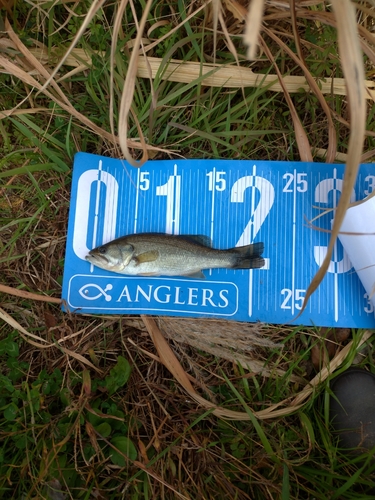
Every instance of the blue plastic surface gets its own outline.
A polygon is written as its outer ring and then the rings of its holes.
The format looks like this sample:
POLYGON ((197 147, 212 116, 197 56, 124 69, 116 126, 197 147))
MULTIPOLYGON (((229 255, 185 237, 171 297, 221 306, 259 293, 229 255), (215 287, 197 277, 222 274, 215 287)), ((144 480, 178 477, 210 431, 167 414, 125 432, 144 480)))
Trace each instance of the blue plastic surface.
MULTIPOLYGON (((313 223, 324 231, 309 228, 308 222, 337 204, 342 187, 344 166, 313 163, 224 160, 170 160, 150 161, 140 169, 133 169, 125 161, 83 153, 75 155, 63 287, 63 296, 68 310, 79 313, 120 314, 152 314, 199 317, 216 317, 250 322, 291 323, 301 309, 306 289, 325 256, 334 211, 324 214, 313 223), (259 270, 205 270, 205 281, 180 277, 130 277, 105 271, 89 264, 84 258, 90 249, 121 236, 141 232, 155 232, 175 234, 199 234, 211 237, 215 248, 225 249, 261 241, 265 244, 266 267, 259 270)), ((374 310, 341 244, 337 241, 328 274, 295 324, 375 328, 374 310)), ((352 199, 362 199, 375 188, 375 165, 362 165, 352 199)))

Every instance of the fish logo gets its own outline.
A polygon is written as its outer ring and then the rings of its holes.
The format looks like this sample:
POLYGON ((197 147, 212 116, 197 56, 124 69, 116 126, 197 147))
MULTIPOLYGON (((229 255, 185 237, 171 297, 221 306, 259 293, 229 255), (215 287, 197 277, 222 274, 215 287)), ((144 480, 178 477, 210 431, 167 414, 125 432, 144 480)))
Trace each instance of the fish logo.
POLYGON ((86 284, 79 289, 78 292, 84 299, 92 301, 92 300, 96 300, 103 296, 104 296, 105 300, 105 301, 109 302, 112 300, 112 296, 105 292, 112 290, 113 289, 113 285, 111 284, 107 284, 104 289, 98 285, 93 283, 88 283, 90 284, 86 284), (100 292, 93 296, 92 294, 94 289, 98 292, 100 292))

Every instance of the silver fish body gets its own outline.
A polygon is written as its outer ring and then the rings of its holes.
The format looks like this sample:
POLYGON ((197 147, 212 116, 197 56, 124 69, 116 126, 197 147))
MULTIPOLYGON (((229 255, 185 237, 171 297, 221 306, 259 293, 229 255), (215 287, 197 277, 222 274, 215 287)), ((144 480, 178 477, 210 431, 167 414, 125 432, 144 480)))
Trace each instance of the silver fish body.
POLYGON ((119 238, 90 251, 86 258, 91 263, 100 268, 122 274, 137 276, 187 276, 199 278, 204 278, 202 269, 222 268, 237 269, 243 269, 260 268, 264 266, 264 260, 261 256, 264 248, 263 242, 225 250, 218 250, 207 246, 208 238, 197 236, 182 236, 153 233, 140 233, 119 238))

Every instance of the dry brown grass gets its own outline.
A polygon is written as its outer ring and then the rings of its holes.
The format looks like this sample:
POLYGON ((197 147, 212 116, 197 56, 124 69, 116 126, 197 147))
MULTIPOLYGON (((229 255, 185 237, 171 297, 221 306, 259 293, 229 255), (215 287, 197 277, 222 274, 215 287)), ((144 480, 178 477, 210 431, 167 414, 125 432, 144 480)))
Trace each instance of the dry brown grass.
MULTIPOLYGON (((137 317, 95 317, 61 313, 59 302, 69 200, 69 173, 52 170, 29 172, 27 166, 48 161, 40 146, 50 144, 44 135, 38 144, 24 141, 11 118, 27 116, 55 136, 55 120, 59 118, 73 123, 70 139, 77 151, 85 143, 87 150, 132 158, 169 157, 189 151, 191 146, 182 147, 189 130, 171 145, 145 141, 142 127, 131 110, 135 92, 142 94, 140 82, 160 78, 162 91, 168 83, 189 84, 195 81, 205 95, 211 87, 227 89, 268 86, 269 94, 282 93, 293 111, 293 130, 298 156, 309 160, 318 151, 331 161, 339 155, 349 163, 346 192, 350 192, 365 137, 364 159, 374 155, 374 128, 365 129, 365 117, 371 113, 375 94, 374 73, 375 55, 373 6, 365 2, 357 2, 357 24, 341 6, 349 2, 334 2, 335 13, 325 3, 307 0, 291 2, 277 0, 266 1, 259 38, 256 27, 248 25, 251 48, 260 40, 255 62, 247 62, 240 52, 230 63, 231 75, 216 54, 216 43, 221 53, 231 54, 243 33, 247 3, 224 0, 219 13, 220 2, 193 2, 187 6, 186 20, 180 20, 171 4, 171 29, 156 39, 156 29, 138 30, 127 43, 120 15, 129 2, 114 2, 118 10, 104 20, 118 37, 112 47, 109 72, 114 77, 103 96, 108 120, 102 125, 90 106, 90 113, 80 107, 77 92, 84 98, 84 84, 73 78, 87 79, 96 68, 92 58, 101 56, 101 50, 78 47, 86 26, 104 2, 93 2, 88 16, 76 14, 78 3, 62 2, 68 24, 74 17, 83 21, 69 49, 40 42, 37 35, 48 27, 48 4, 30 1, 39 14, 40 25, 24 37, 28 19, 12 20, 13 2, 7 2, 8 19, 0 43, 0 71, 9 77, 7 92, 16 81, 16 93, 10 98, 2 97, 1 123, 4 148, 6 135, 11 133, 12 153, 25 149, 32 159, 25 159, 23 175, 11 175, 1 188, 0 210, 5 214, 1 233, 1 339, 17 331, 22 337, 20 360, 30 365, 24 380, 35 380, 42 369, 50 373, 58 367, 69 382, 71 374, 89 370, 92 377, 105 378, 121 353, 134 365, 131 381, 121 394, 121 405, 135 423, 131 428, 132 438, 137 443, 138 460, 129 466, 127 479, 137 484, 139 471, 146 471, 150 498, 214 498, 218 491, 226 498, 274 498, 281 494, 282 466, 267 453, 251 422, 252 415, 263 421, 267 437, 277 448, 284 436, 274 428, 298 429, 307 447, 295 449, 292 461, 297 466, 307 461, 314 445, 310 434, 298 420, 297 410, 311 408, 312 398, 333 370, 348 363, 356 348, 370 337, 368 332, 341 346, 332 362, 316 375, 308 358, 313 338, 320 336, 313 330, 287 326, 249 325, 211 321, 137 317), (306 55, 320 47, 300 34, 308 22, 319 36, 325 25, 340 29, 341 55, 328 55, 344 68, 345 80, 335 74, 316 79, 306 55), (205 61, 175 59, 175 44, 165 58, 155 54, 165 40, 177 35, 191 19, 209 34, 215 29, 215 40, 203 45, 205 61), (220 418, 244 421, 224 424, 231 437, 250 433, 254 456, 244 453, 244 459, 236 457, 236 450, 221 443, 220 418), (301 107, 299 90, 316 95, 318 123, 301 107), (246 400, 246 383, 253 397, 246 408, 228 387, 229 380, 246 400), (166 455, 148 467, 150 450, 166 455), (284 60, 277 71, 270 68, 281 52, 284 60), (366 54, 365 78, 359 62, 363 60, 361 50, 366 54), (121 67, 119 53, 127 57, 126 67, 121 67), (204 411, 204 424, 196 430, 194 422, 200 423, 204 411), (294 39, 295 53, 286 45, 294 39), (356 28, 359 32, 358 43, 354 41, 356 28), (129 138, 129 129, 138 131, 129 138)), ((85 479, 97 475, 96 491, 103 490, 111 477, 118 477, 119 489, 124 499, 129 485, 117 468, 109 466, 98 447, 95 465, 88 463, 80 470, 85 479)), ((85 439, 77 422, 71 429, 76 457, 87 438, 97 447, 100 439, 88 425, 85 439)), ((288 137, 282 136, 270 154, 260 142, 254 151, 274 159, 287 158, 288 137)), ((32 477, 34 498, 48 475, 48 466, 35 472, 29 464, 24 471, 32 477)), ((83 413, 97 396, 90 392, 79 394, 73 390, 72 403, 83 413)), ((0 168, 21 167, 10 154, 0 168)), ((252 3, 259 12, 264 2, 252 3)), ((58 449, 59 442, 48 456, 49 460, 58 449)), ((343 195, 342 215, 348 204, 343 195)), ((66 150, 61 155, 69 163, 66 150)), ((146 22, 146 13, 138 25, 146 22)), ((191 39, 182 45, 191 47, 191 39)), ((336 234, 341 220, 337 217, 336 234)))

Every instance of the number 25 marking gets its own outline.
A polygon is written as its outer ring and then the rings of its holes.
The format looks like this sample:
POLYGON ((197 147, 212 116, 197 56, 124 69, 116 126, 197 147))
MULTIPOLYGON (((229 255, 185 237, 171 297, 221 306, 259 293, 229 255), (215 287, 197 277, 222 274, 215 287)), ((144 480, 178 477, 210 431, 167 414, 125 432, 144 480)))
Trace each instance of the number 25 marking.
POLYGON ((305 296, 305 292, 307 292, 303 289, 296 289, 295 292, 295 297, 293 297, 293 291, 290 289, 285 288, 281 290, 281 295, 283 295, 284 299, 281 305, 281 309, 292 309, 292 304, 291 306, 290 301, 294 302, 294 306, 297 310, 301 310, 305 296))
POLYGON ((296 174, 289 173, 285 173, 282 178, 286 180, 286 183, 283 189, 284 194, 285 193, 292 193, 294 188, 290 188, 294 181, 295 183, 297 192, 306 192, 308 188, 308 184, 306 179, 303 177, 307 177, 307 173, 294 173, 296 174))

